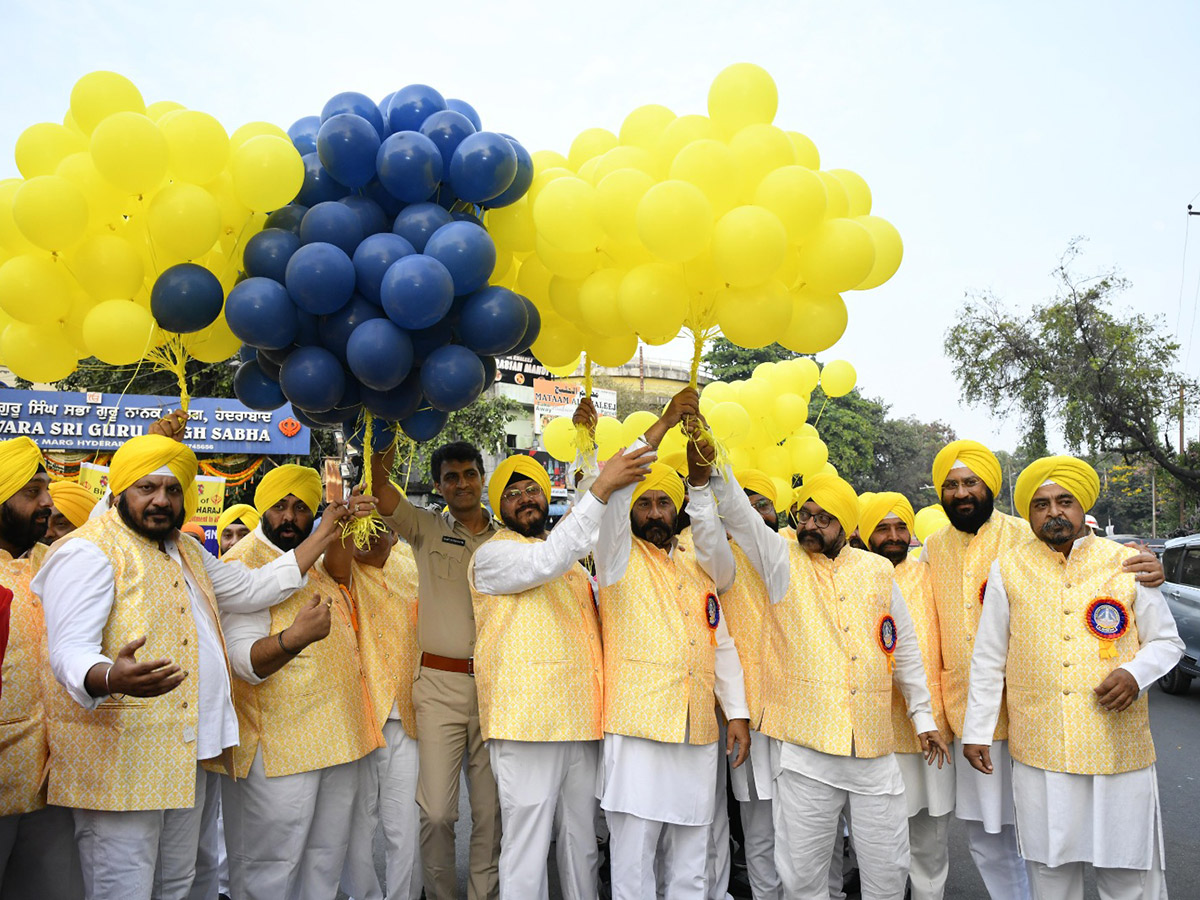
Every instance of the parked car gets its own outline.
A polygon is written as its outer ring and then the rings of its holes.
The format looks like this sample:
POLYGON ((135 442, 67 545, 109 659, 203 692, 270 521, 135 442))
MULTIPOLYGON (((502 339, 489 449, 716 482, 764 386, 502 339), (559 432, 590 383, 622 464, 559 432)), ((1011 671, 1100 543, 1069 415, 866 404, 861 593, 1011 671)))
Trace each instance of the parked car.
POLYGON ((1188 690, 1193 679, 1200 676, 1200 534, 1167 540, 1162 556, 1166 581, 1161 589, 1174 617, 1185 648, 1180 661, 1171 672, 1159 679, 1160 688, 1169 693, 1183 693, 1188 690))

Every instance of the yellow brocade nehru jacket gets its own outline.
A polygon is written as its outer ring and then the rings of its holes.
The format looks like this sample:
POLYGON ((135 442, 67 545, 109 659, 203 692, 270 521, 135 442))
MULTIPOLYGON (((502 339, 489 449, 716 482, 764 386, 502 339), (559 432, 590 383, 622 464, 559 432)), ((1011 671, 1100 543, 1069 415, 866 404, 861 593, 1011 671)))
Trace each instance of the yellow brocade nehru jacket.
MULTIPOLYGON (((257 686, 234 678, 233 697, 239 723, 240 743, 234 755, 236 777, 246 777, 261 743, 264 771, 270 777, 313 771, 356 760, 384 744, 373 712, 357 640, 357 611, 336 583, 315 566, 309 571, 307 583, 284 601, 270 608, 270 634, 278 633, 291 624, 297 613, 315 596, 333 599, 330 634, 309 646, 257 686)), ((222 562, 241 562, 251 569, 261 568, 282 554, 258 529, 223 555, 222 562)))
POLYGON ((599 604, 604 645, 604 732, 668 743, 709 744, 719 739, 715 710, 715 641, 707 623, 708 597, 717 598, 713 581, 700 567, 687 543, 680 542, 671 555, 634 535, 627 570, 617 583, 599 589, 599 604))
MULTIPOLYGON (((514 595, 484 595, 474 588, 473 560, 468 572, 477 631, 474 660, 483 740, 500 739, 527 741, 591 741, 603 738, 603 659, 600 630, 587 571, 577 563, 561 577, 514 595)), ((506 528, 489 540, 536 544, 537 539, 524 537, 506 528)))
MULTIPOLYGON (((90 711, 73 702, 50 722, 49 737, 51 763, 47 802, 75 808, 116 811, 188 808, 195 804, 198 679, 194 674, 169 693, 155 697, 109 696, 90 711)), ((124 645, 144 635, 148 639, 137 655, 141 659, 172 658, 186 673, 199 673, 197 630, 184 572, 157 544, 126 526, 115 507, 56 542, 50 549, 48 557, 70 540, 88 540, 103 552, 112 568, 115 589, 112 609, 102 633, 100 653, 114 660, 124 645)), ((178 540, 180 558, 204 598, 224 649, 215 595, 204 565, 204 551, 196 541, 178 540)), ((218 759, 228 765, 228 752, 218 759)))
MULTIPOLYGON (((942 669, 940 637, 928 566, 918 561, 907 559, 894 568, 894 575, 903 595, 910 614, 921 653, 931 700, 931 708, 939 733, 948 743, 953 737, 944 710, 940 681, 942 669)), ((896 753, 919 753, 921 749, 916 730, 908 714, 906 702, 899 688, 894 686, 892 700, 892 726, 896 753)))
POLYGON ((1087 536, 1065 557, 1036 539, 1000 556, 1000 569, 1010 608, 1009 643, 1006 671, 1009 720, 1009 747, 1012 758, 1039 769, 1085 775, 1113 774, 1144 768, 1156 761, 1148 719, 1148 702, 1144 693, 1123 712, 1110 712, 1101 707, 1093 690, 1117 667, 1132 660, 1140 648, 1135 612, 1136 583, 1133 575, 1123 572, 1121 563, 1138 552, 1106 539, 1087 536), (1120 603, 1128 618, 1126 632, 1113 642, 1114 658, 1100 657, 1101 642, 1089 628, 1089 611, 1096 600, 1120 603))
POLYGON ((750 728, 758 730, 762 716, 762 655, 764 638, 765 616, 769 602, 765 585, 745 553, 734 541, 729 545, 734 555, 736 570, 735 582, 720 598, 721 608, 726 617, 726 624, 734 641, 743 670, 747 703, 750 714, 750 728))
MULTIPOLYGON (((995 511, 974 536, 948 525, 930 536, 924 556, 929 565, 940 632, 942 661, 941 688, 946 717, 955 735, 961 737, 966 710, 971 658, 980 618, 987 577, 991 566, 1004 551, 1035 539, 1029 526, 1024 520, 995 511)), ((1007 739, 1007 711, 1002 699, 994 740, 1007 739)))
POLYGON ((891 714, 892 680, 887 657, 879 638, 883 618, 890 614, 893 581, 893 564, 879 555, 845 546, 834 561, 822 555, 812 556, 794 542, 789 545, 791 572, 788 591, 782 601, 770 605, 767 614, 761 732, 774 738, 836 756, 851 756, 873 759, 893 752, 891 714))
POLYGON ((406 734, 417 738, 415 715, 412 699, 412 684, 418 667, 419 653, 416 636, 417 596, 417 571, 411 548, 404 542, 395 544, 382 568, 362 564, 356 560, 352 563, 351 590, 359 615, 358 645, 375 723, 381 729, 396 706, 406 734))

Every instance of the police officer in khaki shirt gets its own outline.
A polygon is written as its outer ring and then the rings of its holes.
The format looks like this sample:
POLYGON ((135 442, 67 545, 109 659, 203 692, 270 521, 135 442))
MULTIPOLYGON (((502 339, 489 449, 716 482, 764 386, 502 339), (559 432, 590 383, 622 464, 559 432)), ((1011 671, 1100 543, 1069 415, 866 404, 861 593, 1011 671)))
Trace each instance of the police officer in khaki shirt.
POLYGON ((472 820, 468 900, 494 900, 498 895, 498 862, 501 832, 498 794, 486 747, 482 741, 472 659, 475 641, 473 606, 466 575, 472 553, 495 532, 491 517, 481 503, 484 473, 481 453, 467 442, 454 442, 436 449, 431 460, 432 479, 448 507, 441 513, 415 508, 389 479, 394 452, 372 456, 373 482, 380 514, 393 530, 411 544, 419 575, 417 633, 422 662, 412 689, 417 727, 419 767, 417 798, 421 819, 420 839, 425 889, 429 900, 454 900, 457 894, 454 826, 458 816, 459 774, 465 754, 472 820))

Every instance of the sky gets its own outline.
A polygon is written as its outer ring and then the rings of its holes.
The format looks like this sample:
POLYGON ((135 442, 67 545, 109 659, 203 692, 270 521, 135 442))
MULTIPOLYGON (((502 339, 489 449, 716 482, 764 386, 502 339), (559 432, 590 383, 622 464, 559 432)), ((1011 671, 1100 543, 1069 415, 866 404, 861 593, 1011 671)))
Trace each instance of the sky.
POLYGON ((617 131, 625 115, 642 104, 661 103, 678 114, 705 113, 708 85, 724 65, 754 61, 774 75, 781 98, 775 124, 814 139, 825 167, 855 169, 872 187, 875 213, 891 220, 904 236, 905 256, 898 274, 880 289, 845 295, 851 321, 844 338, 821 358, 847 358, 857 367, 861 392, 889 403, 892 415, 944 421, 966 436, 1009 450, 1021 439, 1021 424, 963 404, 942 343, 966 294, 990 291, 1022 312, 1054 291, 1050 274, 1073 237, 1087 238, 1077 272, 1117 269, 1133 283, 1117 307, 1160 316, 1164 330, 1181 341, 1190 374, 1199 376, 1200 218, 1188 239, 1186 205, 1200 194, 1200 122, 1195 99, 1195 38, 1200 35, 1200 4, 1091 2, 718 2, 497 2, 411 3, 212 0, 203 4, 0 0, 7 38, 0 68, 5 94, 0 139, 0 178, 18 174, 10 152, 21 130, 38 121, 61 121, 74 80, 93 69, 112 69, 132 78, 148 101, 169 99, 216 116, 230 131, 251 119, 287 126, 341 90, 358 90, 377 99, 406 84, 420 81, 473 104, 488 128, 514 134, 527 148, 566 151, 575 134, 594 125, 617 131))

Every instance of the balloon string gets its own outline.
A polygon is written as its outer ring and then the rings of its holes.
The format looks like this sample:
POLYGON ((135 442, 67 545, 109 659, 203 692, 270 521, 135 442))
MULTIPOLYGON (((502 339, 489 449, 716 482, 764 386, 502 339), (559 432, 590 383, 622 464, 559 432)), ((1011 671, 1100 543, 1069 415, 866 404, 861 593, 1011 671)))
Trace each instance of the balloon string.
POLYGON ((826 396, 823 401, 822 405, 815 420, 813 424, 814 428, 819 424, 821 417, 828 402, 828 396, 826 396))
POLYGON ((698 389, 698 382, 699 368, 706 338, 705 333, 701 330, 693 331, 694 349, 689 376, 689 386, 694 389, 698 389))
POLYGON ((166 341, 161 345, 150 350, 145 357, 158 370, 168 372, 175 375, 180 392, 180 404, 185 416, 189 411, 190 397, 186 376, 186 363, 189 357, 180 334, 170 333, 166 341))
MULTIPOLYGON (((581 423, 576 425, 576 448, 580 465, 576 467, 576 471, 596 467, 596 446, 594 436, 585 424, 581 423)), ((585 353, 583 399, 591 399, 593 390, 592 359, 585 353)))
MULTIPOLYGON (((343 538, 350 537, 357 548, 364 551, 368 549, 375 536, 387 529, 378 513, 374 512, 369 516, 362 518, 352 517, 345 520, 342 527, 343 538)), ((364 424, 363 453, 363 475, 360 484, 364 495, 372 495, 372 467, 370 461, 373 450, 373 438, 376 418, 368 411, 364 410, 363 416, 364 424)))

